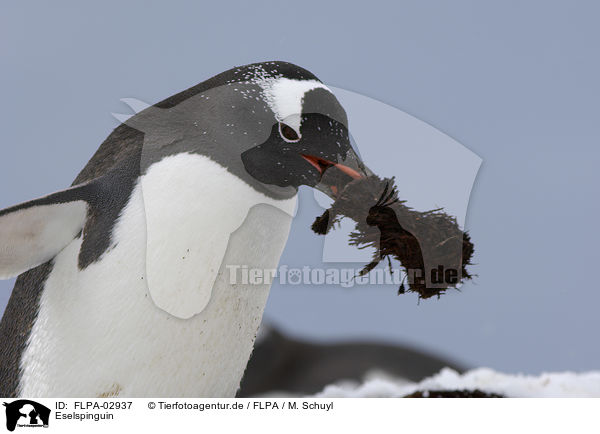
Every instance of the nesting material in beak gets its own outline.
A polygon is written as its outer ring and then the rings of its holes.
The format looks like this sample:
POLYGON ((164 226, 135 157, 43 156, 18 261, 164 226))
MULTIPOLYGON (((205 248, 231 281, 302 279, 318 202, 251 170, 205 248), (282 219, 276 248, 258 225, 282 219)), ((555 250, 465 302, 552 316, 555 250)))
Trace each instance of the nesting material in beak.
MULTIPOLYGON (((360 248, 375 247, 373 261, 361 269, 360 276, 365 275, 378 265, 383 259, 387 259, 391 269, 391 258, 399 261, 407 275, 408 290, 419 294, 420 298, 427 298, 444 293, 446 289, 456 286, 464 281, 473 278, 466 268, 471 263, 474 247, 468 234, 460 229, 455 218, 444 213, 441 209, 424 212, 416 211, 405 205, 405 201, 399 199, 393 179, 381 179, 374 175, 354 179, 339 193, 331 207, 313 223, 312 230, 318 234, 326 234, 335 223, 347 216, 356 222, 355 232, 351 233, 349 244, 360 248)), ((405 293, 404 281, 399 288, 399 293, 405 293)))

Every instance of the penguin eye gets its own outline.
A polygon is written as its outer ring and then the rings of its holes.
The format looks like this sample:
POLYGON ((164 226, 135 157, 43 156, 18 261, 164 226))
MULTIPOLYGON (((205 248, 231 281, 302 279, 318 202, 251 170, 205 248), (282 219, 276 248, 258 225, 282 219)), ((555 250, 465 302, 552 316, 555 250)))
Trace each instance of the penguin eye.
POLYGON ((300 140, 300 138, 298 134, 293 128, 288 125, 284 123, 280 122, 279 125, 279 131, 280 135, 285 141, 290 142, 296 142, 300 140))

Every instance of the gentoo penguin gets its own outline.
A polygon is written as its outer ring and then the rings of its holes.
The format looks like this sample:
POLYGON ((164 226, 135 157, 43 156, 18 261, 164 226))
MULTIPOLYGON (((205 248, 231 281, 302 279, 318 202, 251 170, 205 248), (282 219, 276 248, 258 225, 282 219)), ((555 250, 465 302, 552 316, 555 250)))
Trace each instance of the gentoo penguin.
POLYGON ((233 68, 142 111, 114 129, 68 189, 0 211, 0 278, 19 276, 0 325, 0 395, 36 397, 69 396, 234 396, 249 359, 271 282, 250 285, 231 280, 230 266, 246 265, 253 268, 275 269, 286 242, 299 185, 311 186, 333 195, 347 182, 368 172, 350 145, 346 113, 330 90, 307 70, 286 62, 268 62, 233 68))
POLYGON ((237 396, 244 397, 279 394, 290 396, 299 396, 312 395, 322 391, 326 386, 337 383, 350 381, 360 384, 372 374, 394 379, 394 381, 418 382, 439 372, 444 368, 449 368, 461 373, 466 370, 463 364, 408 346, 359 341, 331 342, 324 344, 310 342, 293 338, 263 323, 245 372, 237 396))

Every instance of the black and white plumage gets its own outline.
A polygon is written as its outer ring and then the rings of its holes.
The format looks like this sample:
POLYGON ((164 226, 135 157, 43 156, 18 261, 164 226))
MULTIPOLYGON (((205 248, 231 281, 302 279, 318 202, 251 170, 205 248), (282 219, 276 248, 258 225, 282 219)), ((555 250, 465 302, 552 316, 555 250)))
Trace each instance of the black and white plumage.
POLYGON ((268 62, 231 69, 138 113, 109 135, 69 189, 0 211, 0 278, 19 276, 0 326, 0 396, 234 396, 251 352, 270 286, 229 284, 226 269, 228 264, 267 269, 276 268, 288 234, 298 186, 309 185, 331 193, 330 186, 321 183, 323 172, 337 166, 341 178, 351 179, 368 173, 350 146, 345 112, 331 92, 312 73, 286 62, 268 62))

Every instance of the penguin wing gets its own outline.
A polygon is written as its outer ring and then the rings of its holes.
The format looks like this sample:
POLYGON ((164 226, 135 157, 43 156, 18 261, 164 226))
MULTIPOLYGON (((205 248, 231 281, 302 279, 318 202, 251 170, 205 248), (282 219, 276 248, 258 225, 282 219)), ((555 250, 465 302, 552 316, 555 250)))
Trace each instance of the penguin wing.
POLYGON ((90 184, 83 184, 5 209, 0 211, 0 279, 15 277, 28 270, 49 261, 71 242, 82 230, 85 223, 89 205, 87 199, 90 195, 90 184))

